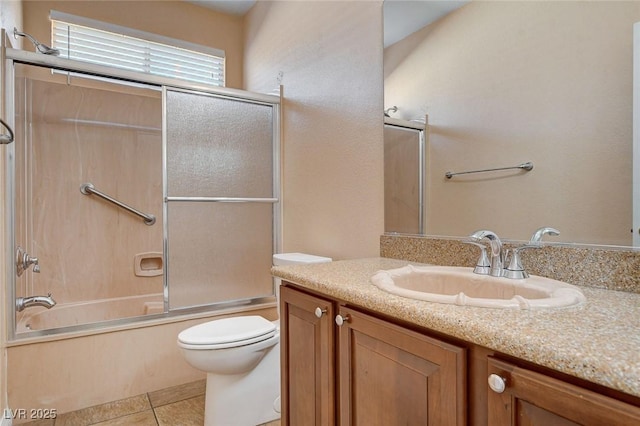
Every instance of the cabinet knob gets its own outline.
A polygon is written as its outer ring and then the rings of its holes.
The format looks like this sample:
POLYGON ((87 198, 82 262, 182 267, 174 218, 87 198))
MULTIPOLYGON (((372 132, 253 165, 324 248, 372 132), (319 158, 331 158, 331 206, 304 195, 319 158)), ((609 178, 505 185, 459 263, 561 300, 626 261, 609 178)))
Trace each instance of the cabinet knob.
POLYGON ((335 322, 338 326, 342 326, 345 322, 349 322, 351 318, 350 317, 348 314, 344 316, 340 315, 337 315, 335 318, 335 322))
POLYGON ((502 393, 505 391, 506 387, 506 379, 495 374, 491 374, 488 378, 488 382, 489 386, 494 392, 498 393, 502 393))
POLYGON ((317 318, 321 318, 323 315, 323 314, 327 312, 327 309, 322 309, 319 307, 318 306, 315 310, 315 315, 317 318))

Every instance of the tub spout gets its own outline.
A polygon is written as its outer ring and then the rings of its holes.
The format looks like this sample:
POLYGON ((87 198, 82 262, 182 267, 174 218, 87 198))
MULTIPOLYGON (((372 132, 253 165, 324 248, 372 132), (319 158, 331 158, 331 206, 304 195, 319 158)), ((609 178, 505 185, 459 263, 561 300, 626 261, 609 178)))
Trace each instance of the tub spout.
POLYGON ((45 307, 49 309, 56 305, 56 303, 50 293, 46 296, 17 297, 16 302, 16 308, 18 312, 30 307, 35 306, 41 306, 45 307))

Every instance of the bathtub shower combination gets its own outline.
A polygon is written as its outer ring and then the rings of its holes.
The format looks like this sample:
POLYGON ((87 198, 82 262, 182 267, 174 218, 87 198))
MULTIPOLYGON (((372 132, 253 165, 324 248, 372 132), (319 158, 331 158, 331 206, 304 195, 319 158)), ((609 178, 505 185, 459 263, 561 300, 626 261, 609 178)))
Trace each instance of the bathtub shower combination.
POLYGON ((151 319, 178 317, 184 314, 243 305, 257 305, 274 300, 274 286, 270 271, 272 255, 278 246, 279 200, 279 141, 280 97, 197 85, 13 49, 6 49, 4 107, 6 125, 13 128, 14 142, 3 145, 7 213, 5 249, 11 259, 6 278, 10 288, 8 313, 12 340, 100 328, 151 319))

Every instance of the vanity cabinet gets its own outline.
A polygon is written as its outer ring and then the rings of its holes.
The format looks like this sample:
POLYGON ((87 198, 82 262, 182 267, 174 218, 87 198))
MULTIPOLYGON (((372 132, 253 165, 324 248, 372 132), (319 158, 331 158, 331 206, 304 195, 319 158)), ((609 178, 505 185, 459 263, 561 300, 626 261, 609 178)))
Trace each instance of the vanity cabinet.
POLYGON ((299 426, 355 425, 378 426, 412 425, 535 426, 554 426, 577 425, 597 426, 640 425, 640 400, 551 370, 500 354, 483 347, 417 328, 410 329, 354 306, 289 284, 281 288, 282 425, 299 426))
POLYGON ((338 351, 339 425, 466 425, 466 353, 464 349, 418 333, 347 307, 339 307, 337 321, 342 324, 338 329, 338 351))
POLYGON ((280 307, 281 377, 282 382, 281 401, 281 425, 317 425, 330 426, 335 424, 335 370, 335 325, 333 321, 335 309, 334 304, 328 300, 301 292, 288 287, 282 286, 280 290, 280 307))
POLYGON ((282 425, 393 425, 398 424, 443 425, 466 425, 466 349, 424 335, 330 300, 289 287, 281 287, 282 421, 282 425))
POLYGON ((489 382, 492 383, 488 392, 488 424, 492 426, 525 425, 590 425, 597 426, 640 425, 640 408, 565 382, 515 365, 489 356, 488 365, 489 382))

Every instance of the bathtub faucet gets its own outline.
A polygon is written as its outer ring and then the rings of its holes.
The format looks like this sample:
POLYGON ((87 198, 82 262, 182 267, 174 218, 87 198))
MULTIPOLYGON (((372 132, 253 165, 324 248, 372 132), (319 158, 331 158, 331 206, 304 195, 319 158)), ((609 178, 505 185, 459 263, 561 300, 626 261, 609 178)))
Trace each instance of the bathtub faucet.
POLYGON ((28 254, 25 250, 18 246, 16 253, 16 267, 17 265, 16 273, 19 278, 24 272, 28 270, 31 265, 33 265, 32 269, 34 273, 39 273, 40 271, 39 261, 37 257, 33 257, 28 254))
POLYGON ((56 303, 50 293, 46 296, 17 297, 16 302, 16 308, 18 312, 30 307, 35 306, 41 306, 45 307, 49 309, 56 305, 56 303))

